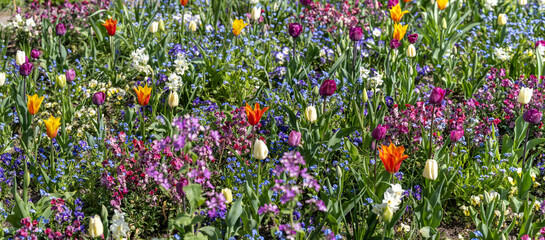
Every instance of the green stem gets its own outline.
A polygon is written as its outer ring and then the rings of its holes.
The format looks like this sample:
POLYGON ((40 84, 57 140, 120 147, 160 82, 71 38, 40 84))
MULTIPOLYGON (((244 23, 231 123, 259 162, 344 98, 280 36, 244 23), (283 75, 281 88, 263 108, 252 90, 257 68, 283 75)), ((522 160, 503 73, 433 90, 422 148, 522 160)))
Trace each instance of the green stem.
POLYGON ((435 107, 435 103, 432 108, 431 126, 430 131, 430 137, 429 142, 430 140, 429 147, 429 159, 432 159, 432 150, 433 134, 434 121, 435 115, 434 117, 435 107))
POLYGON ((526 159, 526 154, 527 148, 529 137, 531 125, 529 125, 527 130, 526 135, 524 147, 523 154, 522 159, 523 157, 523 163, 522 167, 524 168, 526 159))
POLYGON ((141 120, 141 131, 142 141, 145 142, 145 125, 144 120, 145 108, 143 105, 141 108, 141 116, 140 114, 141 120))

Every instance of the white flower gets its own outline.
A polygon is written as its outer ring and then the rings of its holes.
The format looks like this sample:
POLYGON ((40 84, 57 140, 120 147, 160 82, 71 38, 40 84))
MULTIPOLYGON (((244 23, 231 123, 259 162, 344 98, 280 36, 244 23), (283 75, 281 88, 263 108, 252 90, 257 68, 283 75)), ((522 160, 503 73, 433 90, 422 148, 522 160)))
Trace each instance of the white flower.
POLYGON ((177 74, 181 75, 182 77, 189 68, 189 63, 186 58, 185 55, 181 54, 179 54, 174 62, 177 74))
POLYGON ((402 224, 401 222, 400 227, 403 231, 408 233, 408 231, 409 233, 411 229, 410 225, 407 225, 403 223, 402 224))
POLYGON ((149 55, 145 53, 146 49, 144 48, 139 48, 131 53, 132 62, 131 66, 133 67, 140 73, 150 74, 151 72, 151 68, 147 63, 149 60, 149 55))
POLYGON ((118 211, 119 210, 114 210, 114 216, 112 217, 112 221, 110 227, 111 234, 113 239, 125 239, 128 235, 128 233, 130 230, 128 223, 126 223, 124 219, 124 214, 126 214, 118 211))
POLYGON ((510 54, 503 48, 496 48, 495 47, 494 52, 495 57, 502 61, 506 61, 510 59, 510 54))
POLYGON ((485 0, 485 4, 484 4, 486 9, 489 10, 491 10, 498 4, 498 0, 485 0))
POLYGON ((260 0, 249 0, 250 5, 251 4, 255 4, 254 5, 260 2, 258 1, 260 0))
POLYGON ((381 31, 382 32, 380 28, 374 28, 372 32, 373 36, 378 37, 382 36, 381 35, 381 31))
POLYGON ((387 205, 388 204, 383 203, 381 204, 375 204, 371 205, 373 206, 372 212, 376 214, 377 215, 381 215, 382 211, 387 205))
POLYGON ((482 199, 478 196, 473 195, 473 196, 470 197, 470 201, 472 205, 476 206, 480 204, 481 200, 482 199))
POLYGON ((366 67, 361 66, 360 69, 360 75, 362 79, 368 79, 369 77, 370 70, 365 68, 366 67))
POLYGON ((391 187, 387 189, 387 193, 388 192, 392 193, 398 196, 399 197, 401 197, 405 191, 400 184, 391 184, 391 187))
POLYGON ((384 194, 383 204, 384 203, 385 203, 391 208, 393 212, 396 212, 399 208, 400 203, 401 205, 401 200, 399 196, 397 196, 397 194, 386 191, 384 194))

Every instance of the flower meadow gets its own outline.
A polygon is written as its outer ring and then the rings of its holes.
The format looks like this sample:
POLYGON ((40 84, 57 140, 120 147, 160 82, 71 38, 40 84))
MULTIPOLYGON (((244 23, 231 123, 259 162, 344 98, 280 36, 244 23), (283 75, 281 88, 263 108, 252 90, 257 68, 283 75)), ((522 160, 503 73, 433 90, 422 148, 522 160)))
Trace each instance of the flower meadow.
POLYGON ((545 71, 545 0, 184 0, 40 1, 19 1, 9 21, 0 27, 0 155, 0 239, 185 239, 247 239, 392 239, 545 240, 545 71))

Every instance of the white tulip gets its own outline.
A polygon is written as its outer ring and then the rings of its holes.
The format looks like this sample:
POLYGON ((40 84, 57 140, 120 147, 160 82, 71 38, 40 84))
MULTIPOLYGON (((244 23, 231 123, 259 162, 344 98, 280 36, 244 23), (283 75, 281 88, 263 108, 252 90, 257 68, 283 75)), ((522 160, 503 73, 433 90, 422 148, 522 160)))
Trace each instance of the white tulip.
POLYGON ((430 159, 426 161, 425 168, 423 174, 424 177, 430 180, 436 180, 438 176, 438 166, 437 161, 433 159, 430 159))
POLYGON ((317 112, 315 107, 313 106, 308 106, 305 110, 304 115, 307 120, 307 121, 311 122, 311 123, 316 121, 317 119, 317 112))
POLYGON ((522 6, 528 5, 526 4, 528 3, 527 0, 518 0, 518 4, 522 6))
POLYGON ((197 25, 195 21, 192 21, 190 22, 188 27, 191 32, 195 32, 197 29, 197 25))
POLYGON ((155 21, 153 22, 152 22, 149 28, 149 32, 152 33, 156 33, 158 31, 159 27, 159 22, 155 21))
POLYGON ((20 66, 26 62, 26 55, 24 51, 22 51, 18 50, 16 54, 16 64, 20 66))
POLYGON ((261 8, 259 7, 253 7, 252 11, 251 12, 251 19, 255 21, 259 20, 259 19, 261 16, 261 8))
POLYGON ((263 159, 267 158, 268 154, 268 149, 265 143, 261 140, 257 139, 254 144, 253 151, 253 157, 259 160, 263 160, 263 159))
POLYGON ((412 44, 410 44, 407 49, 406 52, 407 56, 411 58, 415 57, 416 55, 416 49, 414 45, 412 44))
POLYGON ((3 86, 5 84, 6 78, 6 74, 2 72, 0 72, 0 86, 3 86))
POLYGON ((177 106, 178 106, 179 102, 179 97, 176 91, 171 91, 171 92, 168 97, 168 102, 169 106, 173 108, 177 106))
POLYGON ((103 225, 100 216, 96 215, 93 216, 95 217, 91 217, 89 223, 89 231, 88 229, 89 234, 92 238, 96 238, 101 237, 101 236, 103 233, 103 225))
POLYGON ((503 14, 499 14, 498 17, 498 21, 497 19, 498 25, 502 26, 506 24, 507 24, 508 19, 507 15, 502 13, 503 14))
POLYGON ((519 92, 518 99, 517 101, 522 104, 527 104, 530 102, 533 95, 533 89, 530 88, 522 87, 519 92))

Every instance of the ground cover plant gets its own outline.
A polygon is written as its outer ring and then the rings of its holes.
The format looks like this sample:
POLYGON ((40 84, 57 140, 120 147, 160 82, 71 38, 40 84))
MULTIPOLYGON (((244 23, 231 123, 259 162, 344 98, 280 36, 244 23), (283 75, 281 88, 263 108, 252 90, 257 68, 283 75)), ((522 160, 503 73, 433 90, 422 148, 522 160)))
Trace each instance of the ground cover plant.
POLYGON ((107 1, 18 1, 18 7, 0 30, 0 198, 0 239, 423 239, 545 239, 545 135, 543 115, 545 108, 545 25, 545 1, 539 0, 328 0, 237 0, 115 0, 107 1))

